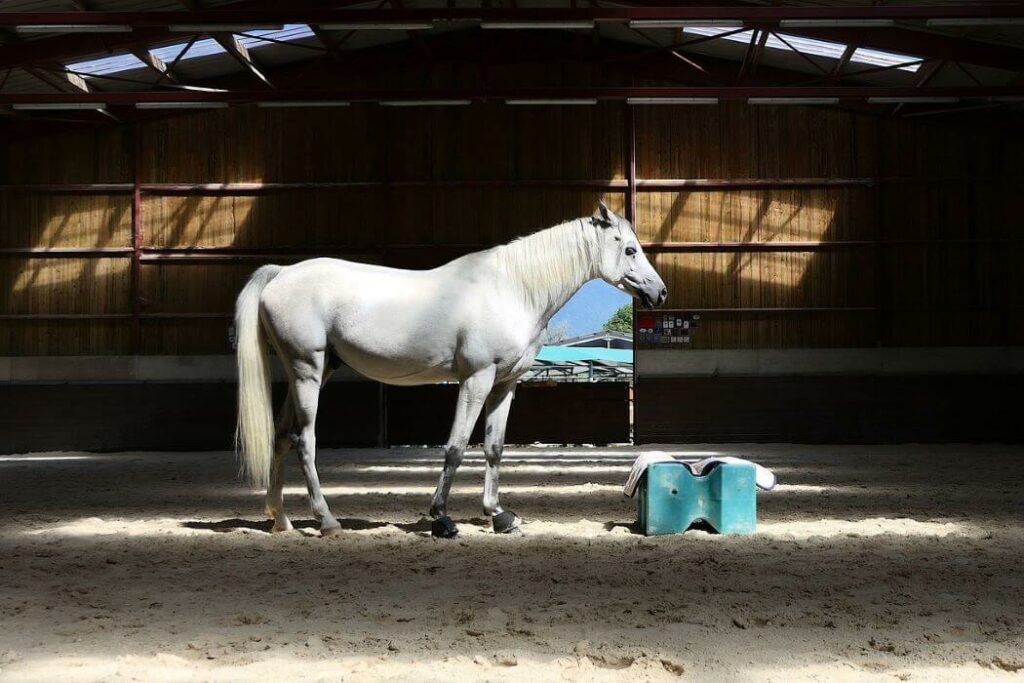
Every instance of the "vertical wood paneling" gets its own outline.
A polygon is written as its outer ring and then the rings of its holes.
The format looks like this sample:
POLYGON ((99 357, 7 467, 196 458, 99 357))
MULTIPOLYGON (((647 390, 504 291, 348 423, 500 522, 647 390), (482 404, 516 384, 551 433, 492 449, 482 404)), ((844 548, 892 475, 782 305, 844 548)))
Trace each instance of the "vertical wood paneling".
MULTIPOLYGON (((707 107, 637 107, 637 175, 641 178, 904 178, 879 188, 827 187, 639 192, 636 227, 643 240, 658 242, 827 242, 893 240, 879 255, 869 246, 782 252, 665 253, 651 256, 669 284, 671 308, 870 307, 883 300, 893 309, 880 335, 873 317, 858 311, 798 314, 729 314, 706 317, 693 345, 703 348, 871 345, 881 338, 898 345, 1019 343, 1024 279, 1016 265, 1022 255, 1016 197, 1024 187, 1024 145, 1011 120, 997 116, 938 120, 893 120, 813 107, 756 107, 733 103, 707 107), (907 240, 942 240, 944 244, 910 244, 907 240)), ((426 268, 455 255, 455 251, 418 252, 397 248, 409 244, 494 244, 592 211, 599 197, 624 213, 624 193, 560 187, 504 188, 444 186, 446 180, 621 180, 626 177, 625 108, 612 102, 593 107, 515 107, 493 103, 455 108, 391 108, 372 106, 324 109, 262 110, 250 107, 172 117, 142 124, 143 183, 438 181, 441 185, 342 188, 228 196, 144 196, 145 247, 236 247, 322 251, 426 268)), ((128 313, 128 259, 29 259, 4 255, 0 259, 1 313, 128 313)), ((130 244, 130 197, 4 193, 0 198, 0 247, 124 247, 130 244)), ((132 129, 126 128, 101 129, 0 146, 0 183, 130 182, 132 129)), ((143 313, 227 312, 238 288, 258 262, 231 264, 146 263, 142 268, 143 313)), ((8 324, 0 341, 4 353, 127 353, 120 322, 66 322, 8 324)), ((146 320, 143 332, 146 353, 226 352, 221 320, 146 320)), ((555 69, 531 76, 557 83, 566 75, 555 69)))

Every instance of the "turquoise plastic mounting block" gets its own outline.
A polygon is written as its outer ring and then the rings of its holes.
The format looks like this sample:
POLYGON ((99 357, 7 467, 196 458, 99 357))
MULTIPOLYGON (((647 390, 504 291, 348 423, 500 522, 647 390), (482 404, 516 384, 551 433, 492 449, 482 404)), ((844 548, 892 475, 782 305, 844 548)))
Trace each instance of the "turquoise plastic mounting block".
POLYGON ((753 534, 756 529, 756 493, 755 466, 750 463, 721 463, 703 476, 695 476, 684 463, 658 462, 649 466, 638 488, 638 511, 640 527, 647 536, 683 533, 698 520, 704 520, 720 534, 753 534))

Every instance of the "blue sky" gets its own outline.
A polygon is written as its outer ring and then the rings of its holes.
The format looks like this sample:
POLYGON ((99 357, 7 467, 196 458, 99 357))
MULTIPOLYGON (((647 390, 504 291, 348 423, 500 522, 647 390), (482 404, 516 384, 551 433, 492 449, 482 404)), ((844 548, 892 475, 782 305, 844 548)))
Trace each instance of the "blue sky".
POLYGON ((605 321, 621 306, 629 302, 631 297, 601 280, 595 280, 585 284, 554 317, 548 326, 553 330, 563 324, 567 326, 567 336, 576 336, 601 329, 605 321))

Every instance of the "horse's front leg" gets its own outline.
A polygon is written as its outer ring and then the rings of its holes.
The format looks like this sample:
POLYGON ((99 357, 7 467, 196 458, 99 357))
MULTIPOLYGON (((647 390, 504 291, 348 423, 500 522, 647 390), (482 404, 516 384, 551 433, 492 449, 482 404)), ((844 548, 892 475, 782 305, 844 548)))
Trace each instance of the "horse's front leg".
POLYGON ((462 381, 456 406, 455 417, 445 451, 445 461, 432 502, 430 514, 435 520, 432 526, 432 534, 437 537, 450 538, 458 534, 457 528, 448 516, 448 502, 450 490, 455 473, 461 463, 463 455, 486 398, 493 385, 495 368, 493 366, 479 372, 462 381))
POLYGON ((508 533, 518 531, 522 520, 513 512, 503 510, 499 503, 499 467, 503 450, 507 421, 515 390, 516 382, 512 381, 495 385, 486 401, 486 412, 484 453, 486 462, 483 498, 483 512, 492 518, 492 523, 495 533, 508 533))

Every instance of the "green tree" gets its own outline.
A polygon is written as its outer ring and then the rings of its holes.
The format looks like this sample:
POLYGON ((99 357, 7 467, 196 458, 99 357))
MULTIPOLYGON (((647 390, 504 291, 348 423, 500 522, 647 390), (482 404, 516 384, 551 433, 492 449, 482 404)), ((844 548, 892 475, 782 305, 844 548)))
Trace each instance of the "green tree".
POLYGON ((619 308, 615 312, 603 325, 603 330, 608 331, 623 332, 621 333, 632 334, 632 304, 628 303, 619 308))

